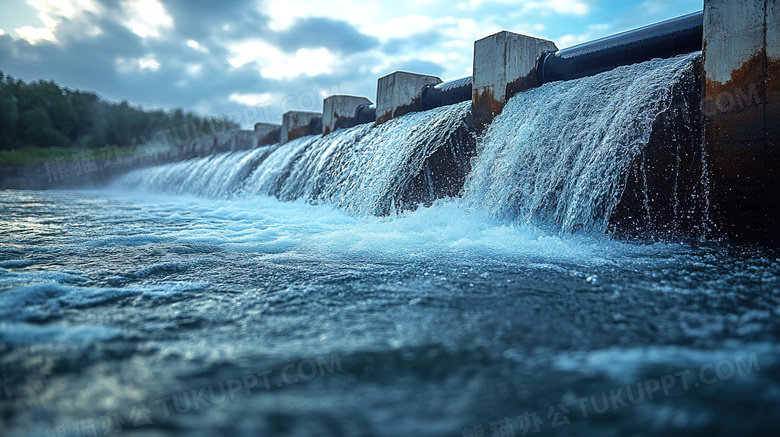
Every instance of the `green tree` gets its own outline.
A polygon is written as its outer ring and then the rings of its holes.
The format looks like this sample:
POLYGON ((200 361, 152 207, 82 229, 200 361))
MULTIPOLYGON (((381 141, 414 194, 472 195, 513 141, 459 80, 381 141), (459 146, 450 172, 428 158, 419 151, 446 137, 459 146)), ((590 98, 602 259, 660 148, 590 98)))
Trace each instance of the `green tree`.
MULTIPOLYGON (((146 111, 125 101, 114 103, 103 100, 96 94, 91 92, 75 91, 61 87, 54 82, 42 80, 28 83, 4 74, 0 71, 0 149, 32 147, 63 147, 76 145, 97 148, 112 144, 127 146, 143 141, 159 139, 158 133, 176 128, 182 139, 188 139, 192 123, 199 125, 206 121, 205 132, 212 125, 224 126, 224 121, 213 119, 204 119, 192 113, 177 109, 169 111, 146 111)), ((228 124, 230 130, 238 127, 234 124, 228 124)))
POLYGON ((16 127, 19 117, 15 99, 12 97, 4 96, 0 96, 0 148, 5 149, 10 149, 14 148, 16 137, 16 127))
POLYGON ((46 110, 41 107, 30 110, 22 114, 19 121, 20 127, 20 137, 23 142, 35 147, 66 147, 71 144, 68 138, 60 132, 54 129, 50 118, 46 110))

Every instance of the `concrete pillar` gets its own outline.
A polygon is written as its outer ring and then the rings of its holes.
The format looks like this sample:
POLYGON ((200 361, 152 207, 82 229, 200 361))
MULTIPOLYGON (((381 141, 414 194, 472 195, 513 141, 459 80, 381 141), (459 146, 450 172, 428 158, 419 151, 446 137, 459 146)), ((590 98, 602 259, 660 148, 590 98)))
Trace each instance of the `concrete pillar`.
POLYGON ((257 146, 270 145, 280 142, 281 125, 260 122, 254 125, 254 133, 257 138, 257 146))
POLYGON ((281 131, 280 143, 284 144, 290 141, 309 135, 320 135, 322 132, 322 113, 303 111, 289 111, 283 114, 283 121, 281 131))
POLYGON ((323 105, 323 135, 327 135, 339 128, 348 128, 356 125, 356 113, 359 106, 365 104, 371 104, 372 102, 366 98, 362 97, 343 95, 335 95, 325 98, 323 105))
POLYGON ((704 77, 703 112, 705 119, 704 136, 710 180, 711 217, 720 232, 735 237, 779 239, 780 213, 780 110, 780 95, 778 83, 780 64, 777 15, 778 11, 777 0, 704 0, 704 77))
POLYGON ((780 2, 773 0, 767 2, 766 34, 767 66, 766 88, 767 99, 766 106, 767 134, 777 147, 777 142, 780 137, 780 2))
POLYGON ((475 120, 480 128, 490 123, 495 116, 500 113, 507 100, 511 97, 512 89, 516 91, 538 86, 535 75, 537 58, 544 51, 558 51, 553 42, 505 31, 503 31, 474 42, 473 84, 472 102, 475 120))
POLYGON ((232 135, 232 140, 230 144, 230 151, 246 150, 254 148, 258 146, 257 141, 257 137, 254 131, 244 130, 239 130, 232 135))
POLYGON ((378 79, 376 113, 376 124, 379 125, 389 120, 411 112, 421 111, 420 99, 421 93, 424 86, 430 84, 438 84, 443 81, 438 77, 398 71, 378 79))

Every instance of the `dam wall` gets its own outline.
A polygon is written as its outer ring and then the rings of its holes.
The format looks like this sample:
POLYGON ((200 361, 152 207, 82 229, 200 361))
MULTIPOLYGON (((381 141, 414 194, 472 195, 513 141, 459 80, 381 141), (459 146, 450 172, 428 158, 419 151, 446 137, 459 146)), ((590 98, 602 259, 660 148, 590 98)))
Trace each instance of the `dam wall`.
POLYGON ((704 69, 702 109, 705 117, 704 140, 710 177, 713 220, 719 233, 755 239, 777 234, 780 226, 780 90, 780 44, 778 20, 780 9, 777 1, 751 0, 706 0, 704 4, 704 46, 703 55, 704 69))

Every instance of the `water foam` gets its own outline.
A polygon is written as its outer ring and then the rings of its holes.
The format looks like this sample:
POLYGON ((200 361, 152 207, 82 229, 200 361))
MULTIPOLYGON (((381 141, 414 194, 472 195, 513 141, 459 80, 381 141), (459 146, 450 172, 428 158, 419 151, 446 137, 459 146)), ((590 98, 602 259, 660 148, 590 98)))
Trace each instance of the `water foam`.
MULTIPOLYGON (((404 207, 409 201, 411 191, 422 191, 424 199, 433 200, 435 190, 429 177, 424 179, 428 186, 414 187, 414 179, 428 170, 427 161, 441 147, 449 148, 450 155, 467 160, 456 135, 469 123, 470 103, 463 103, 407 115, 377 126, 369 124, 338 130, 325 137, 311 136, 298 139, 282 145, 267 146, 250 151, 228 153, 134 171, 119 178, 115 183, 115 187, 225 199, 269 194, 285 201, 303 199, 311 203, 328 203, 360 215, 384 215, 404 207)), ((461 163, 461 172, 466 173, 465 164, 461 163)))
POLYGON ((330 205, 312 205, 302 200, 287 203, 268 196, 222 200, 163 195, 141 196, 119 192, 104 192, 108 196, 118 196, 153 215, 166 216, 171 210, 180 210, 197 217, 186 228, 168 227, 154 235, 155 239, 174 244, 236 252, 255 252, 269 255, 329 260, 339 259, 384 262, 432 261, 445 259, 449 262, 474 264, 480 260, 494 259, 503 262, 542 263, 575 262, 587 265, 612 263, 628 254, 671 251, 677 246, 659 244, 642 247, 580 235, 563 236, 529 225, 492 218, 484 211, 469 208, 450 200, 440 200, 430 206, 387 216, 357 216, 330 205))
POLYGON ((478 156, 464 188, 464 203, 488 211, 494 217, 523 221, 549 227, 563 233, 579 231, 607 232, 610 217, 621 199, 631 165, 647 144, 657 116, 672 104, 674 84, 693 73, 694 60, 701 55, 695 53, 670 59, 660 59, 620 68, 595 76, 571 81, 551 83, 514 96, 490 126, 478 146, 478 156))

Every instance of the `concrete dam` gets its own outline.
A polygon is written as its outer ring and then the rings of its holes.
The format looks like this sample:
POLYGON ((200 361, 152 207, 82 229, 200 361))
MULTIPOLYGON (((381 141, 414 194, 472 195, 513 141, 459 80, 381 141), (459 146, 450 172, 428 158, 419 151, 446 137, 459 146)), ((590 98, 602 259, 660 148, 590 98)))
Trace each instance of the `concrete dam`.
POLYGON ((501 219, 525 221, 559 232, 605 233, 628 238, 663 237, 724 238, 777 241, 780 222, 780 153, 780 84, 780 50, 776 0, 705 0, 704 10, 559 51, 553 42, 505 31, 474 42, 474 75, 445 82, 437 77, 400 71, 379 78, 376 99, 338 94, 325 99, 323 113, 291 111, 284 114, 282 126, 258 122, 254 131, 258 147, 132 171, 116 180, 117 186, 225 198, 262 194, 290 200, 332 204, 356 214, 387 215, 450 198, 501 219))

